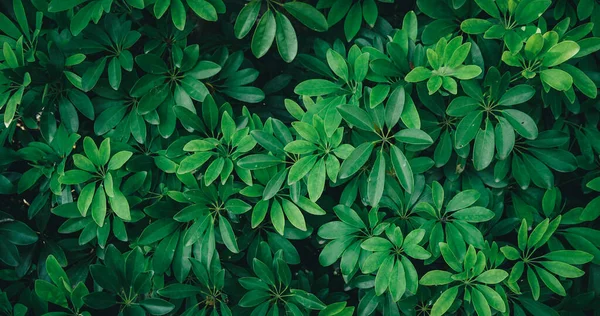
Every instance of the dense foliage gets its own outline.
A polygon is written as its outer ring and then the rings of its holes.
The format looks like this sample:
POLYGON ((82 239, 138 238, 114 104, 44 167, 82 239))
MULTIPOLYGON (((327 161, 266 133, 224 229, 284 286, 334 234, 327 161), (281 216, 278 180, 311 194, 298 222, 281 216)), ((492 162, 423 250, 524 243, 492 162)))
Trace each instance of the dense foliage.
POLYGON ((600 77, 600 3, 593 0, 250 0, 8 0, 0 2, 0 315, 320 315, 589 315, 595 312, 600 293, 600 103, 596 100, 600 77))

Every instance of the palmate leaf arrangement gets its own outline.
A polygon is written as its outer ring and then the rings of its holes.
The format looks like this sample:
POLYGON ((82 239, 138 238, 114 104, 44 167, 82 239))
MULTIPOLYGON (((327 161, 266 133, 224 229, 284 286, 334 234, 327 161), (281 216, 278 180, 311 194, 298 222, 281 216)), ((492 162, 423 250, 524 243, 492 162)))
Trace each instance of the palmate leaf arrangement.
POLYGON ((4 315, 365 315, 593 315, 600 290, 597 278, 600 262, 600 103, 596 100, 599 81, 600 3, 590 0, 324 0, 314 1, 294 0, 11 0, 0 3, 0 200, 0 312, 4 315))

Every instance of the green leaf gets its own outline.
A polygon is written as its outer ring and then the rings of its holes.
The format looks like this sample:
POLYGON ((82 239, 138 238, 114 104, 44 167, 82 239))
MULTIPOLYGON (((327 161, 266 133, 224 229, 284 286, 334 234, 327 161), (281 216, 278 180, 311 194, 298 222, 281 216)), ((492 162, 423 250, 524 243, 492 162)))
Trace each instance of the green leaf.
POLYGON ((432 95, 439 90, 443 83, 442 77, 435 75, 428 79, 427 83, 427 87, 429 95, 432 95))
MULTIPOLYGON (((6 105, 4 116, 4 123, 5 127, 9 127, 13 121, 14 118, 17 110, 17 107, 21 102, 24 91, 24 87, 20 87, 17 91, 17 92, 12 95, 8 101, 6 105)), ((8 93, 5 92, 6 97, 8 97, 8 93)))
POLYGON ((521 251, 525 251, 527 245, 528 233, 528 225, 526 219, 523 219, 519 228, 517 238, 518 246, 521 251))
MULTIPOLYGON (((535 270, 539 276, 539 277, 548 288, 555 293, 561 296, 566 296, 566 292, 563 286, 557 278, 553 275, 544 269, 542 268, 535 267, 535 270)), ((529 269, 528 272, 533 270, 529 269)), ((534 298, 538 298, 535 295, 534 298)))
POLYGON ((240 11, 236 19, 234 26, 234 34, 237 39, 241 39, 245 37, 250 31, 255 22, 261 8, 261 1, 256 0, 250 2, 243 7, 240 11))
POLYGON ((348 13, 344 22, 344 33, 347 41, 351 40, 357 35, 362 23, 362 7, 360 2, 355 2, 350 9, 348 13))
POLYGON ((551 67, 556 66, 570 59, 578 53, 580 49, 579 45, 575 42, 571 41, 563 41, 551 47, 543 56, 542 65, 546 67, 551 67))
POLYGON ((387 289, 389 285, 394 265, 395 258, 392 256, 388 256, 383 262, 378 270, 375 280, 375 292, 378 296, 384 293, 387 289))
POLYGON ((531 290, 534 300, 538 299, 540 295, 540 287, 539 280, 534 271, 533 268, 529 267, 527 269, 527 278, 528 284, 531 290))
POLYGON ((338 111, 344 120, 345 120, 349 123, 354 127, 367 131, 374 131, 374 125, 370 116, 366 111, 352 104, 344 105, 337 106, 338 111))
POLYGON ((474 288, 473 288, 471 292, 474 307, 476 311, 479 316, 490 316, 492 315, 490 307, 484 295, 478 290, 474 288))
POLYGON ((454 302, 455 299, 458 294, 459 286, 455 286, 448 289, 443 292, 433 305, 431 311, 430 315, 435 316, 440 316, 445 314, 450 308, 454 302))
POLYGON ((222 172, 225 164, 225 159, 222 157, 217 158, 217 159, 210 163, 205 172, 204 178, 204 182, 206 186, 209 186, 212 182, 216 180, 222 172))
POLYGON ((491 163, 494 157, 495 147, 495 135, 493 127, 490 121, 486 117, 485 125, 485 129, 480 129, 477 134, 475 138, 474 148, 473 155, 473 163, 476 170, 482 170, 488 167, 491 163))
POLYGON ((82 3, 86 1, 84 0, 52 0, 48 5, 48 11, 51 12, 59 12, 69 10, 82 3))
POLYGON ((567 151, 561 150, 557 150, 538 148, 531 148, 530 151, 533 155, 549 167, 560 172, 571 172, 576 170, 578 165, 577 160, 574 155, 567 151))
POLYGON ((60 183, 68 185, 72 185, 77 184, 84 183, 92 179, 93 175, 88 172, 80 170, 71 170, 64 173, 66 174, 62 175, 59 179, 60 183))
POLYGON ((35 291, 38 297, 39 296, 41 300, 55 304, 63 307, 68 309, 68 304, 64 293, 60 289, 48 282, 40 279, 36 279, 35 282, 35 291))
POLYGON ((26 38, 29 39, 30 37, 30 30, 29 25, 27 21, 27 17, 25 11, 25 9, 21 0, 13 0, 13 11, 14 11, 17 22, 18 23, 26 38))
POLYGON ((120 123, 127 112, 129 107, 123 106, 118 106, 115 108, 111 108, 104 111, 97 117, 94 123, 94 130, 95 134, 99 135, 103 135, 107 133, 114 128, 120 123))
POLYGON ((275 38, 276 34, 276 21, 271 10, 267 10, 263 15, 259 21, 252 38, 251 48, 252 52, 257 58, 261 58, 267 53, 273 42, 275 38))
POLYGON ((157 291, 159 295, 169 298, 174 299, 181 299, 191 297, 201 293, 201 288, 199 287, 187 284, 183 284, 173 283, 175 284, 170 284, 162 288, 157 291))
POLYGON ((156 110, 159 105, 169 96, 169 89, 168 85, 159 85, 151 89, 148 94, 144 95, 140 100, 138 106, 138 113, 144 115, 149 113, 152 111, 156 110))
POLYGON ((337 216, 345 223, 349 225, 353 226, 357 228, 367 228, 363 221, 358 214, 354 210, 349 207, 340 204, 334 207, 334 211, 337 216))
POLYGON ((491 219, 496 215, 492 211, 483 207, 475 206, 459 210, 453 213, 452 216, 457 219, 462 220, 473 223, 484 222, 491 219))
POLYGON ((467 42, 458 47, 452 54, 450 58, 446 63, 447 66, 453 68, 459 67, 466 59, 468 56, 471 49, 471 43, 467 42))
POLYGON ((352 176, 367 162, 371 155, 374 145, 369 142, 362 144, 355 148, 352 152, 348 157, 341 165, 339 175, 340 179, 344 179, 352 176))
POLYGON ((405 246, 405 251, 407 255, 413 258, 422 260, 426 260, 430 258, 431 257, 431 253, 430 253, 422 247, 421 246, 412 244, 413 245, 409 245, 405 246))
POLYGON ((386 251, 393 248, 393 245, 387 240, 383 238, 379 237, 372 237, 363 241, 361 245, 361 248, 365 250, 370 251, 377 252, 386 251))
POLYGON ((475 280, 476 281, 487 284, 496 284, 501 282, 508 277, 508 273, 506 271, 499 269, 492 269, 484 272, 478 276, 475 280))
POLYGON ((480 67, 475 65, 464 65, 453 69, 455 70, 452 72, 452 76, 458 79, 463 80, 469 80, 475 78, 480 75, 482 71, 480 67))
POLYGON ((205 98, 210 97, 209 92, 205 85, 200 81, 195 79, 190 76, 186 76, 181 82, 181 86, 187 95, 194 100, 206 103, 205 98))
POLYGON ((111 170, 115 170, 119 169, 130 159, 133 154, 132 152, 126 151, 121 151, 113 155, 110 159, 108 163, 108 169, 111 170))
POLYGON ((295 31, 291 23, 287 17, 279 12, 276 12, 276 41, 278 50, 284 61, 289 62, 293 61, 296 56, 298 48, 298 44, 295 31))
POLYGON ((247 292, 242 298, 239 303, 240 306, 245 307, 253 307, 258 305, 262 303, 267 300, 270 296, 270 293, 265 291, 257 290, 254 290, 247 292))
POLYGON ((558 250, 547 253, 543 256, 544 258, 555 261, 558 261, 570 264, 584 264, 590 262, 594 257, 594 256, 586 252, 578 250, 558 250))
POLYGON ((122 77, 121 70, 121 65, 118 59, 119 58, 113 57, 110 62, 108 66, 108 74, 109 82, 112 88, 116 90, 119 88, 121 81, 122 77))
POLYGON ((222 70, 220 65, 210 61, 199 61, 193 69, 186 73, 190 75, 194 78, 200 80, 209 78, 217 74, 222 70))
POLYGON ((106 197, 104 187, 101 183, 96 192, 92 201, 91 207, 91 211, 92 217, 96 224, 101 227, 104 225, 104 221, 106 214, 106 197))
POLYGON ((217 21, 218 17, 217 15, 217 11, 213 5, 209 2, 205 0, 187 0, 187 3, 190 7, 198 16, 207 21, 211 21, 212 22, 217 21))
POLYGON ((334 221, 336 222, 331 222, 327 223, 320 227, 318 233, 319 237, 326 239, 337 239, 348 236, 352 235, 360 231, 360 229, 343 222, 334 221))
POLYGON ((295 1, 293 2, 287 2, 283 4, 283 8, 284 8, 293 16, 306 26, 311 29, 318 32, 323 32, 327 30, 328 26, 327 21, 321 12, 320 12, 312 6, 303 2, 295 1))
POLYGON ((397 124, 403 111, 406 100, 406 96, 405 92, 404 87, 400 85, 401 86, 396 87, 389 96, 387 102, 385 106, 385 125, 389 128, 391 128, 397 124))
POLYGON ((326 267, 331 265, 336 262, 345 250, 351 245, 355 238, 349 237, 338 239, 334 240, 326 245, 321 252, 319 256, 319 262, 322 266, 326 267))
POLYGON ((529 38, 526 42, 524 50, 527 59, 532 60, 540 53, 542 49, 544 44, 544 40, 542 34, 536 33, 529 37, 529 38))
POLYGON ((18 68, 19 64, 16 56, 9 44, 6 42, 4 42, 3 47, 3 52, 4 58, 7 64, 10 68, 18 68))
POLYGON ((433 140, 426 132, 419 129, 414 129, 410 128, 408 129, 404 129, 395 134, 394 137, 397 140, 404 143, 415 145, 431 145, 433 142, 433 140))
POLYGON ((439 244, 440 252, 443 256, 444 260, 451 268, 457 272, 461 272, 463 270, 462 266, 448 244, 440 242, 439 244))
POLYGON ((580 49, 578 53, 573 57, 577 58, 580 58, 596 52, 600 49, 600 38, 598 37, 589 37, 581 40, 577 42, 580 47, 580 49))
POLYGON ((378 17, 378 9, 376 4, 374 0, 367 0, 363 1, 363 16, 366 23, 372 28, 374 27, 378 17))
POLYGON ((475 3, 484 11, 489 15, 495 18, 500 18, 500 14, 494 0, 475 0, 475 3))
POLYGON ((89 119, 93 120, 95 115, 94 114, 94 107, 91 101, 87 95, 79 90, 70 89, 67 94, 69 99, 77 109, 81 113, 89 119))
POLYGON ((54 255, 49 255, 46 259, 46 270, 48 275, 55 285, 62 287, 63 284, 70 284, 69 278, 66 273, 60 265, 58 261, 54 255))
POLYGON ((126 2, 130 4, 133 7, 137 9, 144 9, 144 1, 142 0, 127 0, 126 2))
POLYGON ((507 120, 501 117, 498 117, 499 124, 496 125, 495 132, 495 144, 499 159, 502 160, 506 159, 512 151, 514 147, 515 143, 515 133, 513 128, 507 120))
POLYGON ((385 159, 382 151, 378 151, 376 160, 367 180, 368 181, 367 188, 367 195, 369 202, 372 206, 377 206, 380 200, 383 195, 385 180, 385 174, 386 170, 385 159))
POLYGON ((573 82, 576 87, 585 95, 590 98, 596 98, 597 94, 597 88, 595 84, 584 72, 577 68, 569 64, 562 64, 560 68, 569 74, 573 78, 573 82))
POLYGON ((565 91, 571 88, 573 82, 573 78, 566 72, 562 70, 558 69, 545 69, 540 73, 540 77, 542 81, 551 87, 559 91, 565 91))
POLYGON ((486 20, 474 18, 464 20, 461 24, 460 27, 462 31, 468 34, 482 34, 486 32, 492 25, 492 23, 486 20))
POLYGON ((271 270, 268 266, 261 261, 254 257, 252 267, 254 272, 260 279, 268 284, 273 285, 275 284, 275 278, 272 271, 271 270))
POLYGON ((79 119, 76 111, 74 106, 69 100, 65 98, 61 98, 58 103, 58 107, 61 119, 68 131, 73 133, 78 131, 79 127, 79 119))
POLYGON ((410 95, 406 94, 406 102, 403 110, 401 116, 401 121, 409 128, 413 128, 420 129, 421 127, 420 116, 416 108, 416 106, 410 95))
POLYGON ((450 200, 446 206, 446 212, 452 212, 458 210, 463 209, 470 206, 476 202, 480 197, 480 193, 476 190, 470 189, 472 190, 466 190, 458 193, 450 200))
POLYGON ((109 203, 111 208, 118 217, 126 221, 131 221, 130 209, 129 204, 125 196, 119 191, 115 189, 114 192, 114 196, 109 197, 109 203))
POLYGON ((570 264, 558 261, 543 261, 539 263, 549 271, 553 273, 562 277, 569 278, 576 278, 580 277, 584 275, 584 271, 571 265, 570 264))
POLYGON ((369 60, 370 54, 365 52, 361 54, 361 55, 357 57, 354 63, 354 78, 357 82, 361 82, 365 79, 368 72, 369 66, 369 60))
POLYGON ((597 206, 600 205, 600 197, 596 197, 596 198, 586 205, 579 218, 584 221, 592 221, 599 217, 600 215, 600 208, 597 206))
POLYGON ((295 87, 294 92, 297 94, 307 96, 319 96, 333 93, 339 90, 341 88, 334 83, 330 81, 322 79, 311 79, 302 82, 295 87))
POLYGON ((503 105, 510 106, 524 103, 531 99, 535 94, 535 90, 531 85, 522 84, 514 87, 510 89, 502 96, 498 102, 498 105, 503 105))
POLYGON ((171 0, 171 6, 170 4, 171 14, 171 18, 174 25, 178 30, 182 30, 185 28, 186 20, 186 11, 184 6, 182 0, 171 0))
POLYGON ((256 154, 254 155, 250 155, 243 158, 238 161, 238 166, 239 166, 245 169, 254 170, 263 169, 274 166, 281 163, 282 161, 281 159, 274 156, 263 154, 256 154))
POLYGON ((222 238, 225 245, 230 251, 238 254, 239 250, 236 238, 230 223, 225 217, 221 216, 218 221, 219 221, 219 229, 222 238))
POLYGON ((173 110, 178 119, 186 126, 188 126, 199 132, 205 132, 206 130, 204 124, 196 114, 192 112, 188 109, 182 106, 174 106, 173 110))
POLYGON ((222 90, 222 92, 230 97, 239 101, 250 103, 256 103, 260 102, 264 100, 265 96, 264 92, 260 89, 255 87, 248 87, 244 86, 242 87, 234 87, 222 90))
POLYGON ((323 158, 319 159, 311 170, 308 177, 307 188, 309 196, 311 201, 316 202, 321 196, 325 188, 326 174, 326 170, 325 163, 323 158))
POLYGON ((501 312, 505 312, 506 310, 506 306, 502 297, 496 291, 489 287, 484 285, 477 284, 476 287, 484 296, 487 302, 492 307, 497 310, 501 312))
POLYGON ((419 66, 420 67, 416 67, 409 72, 404 79, 408 82, 420 82, 426 80, 430 78, 432 74, 431 70, 427 69, 427 68, 419 66))
POLYGON ((102 58, 94 63, 94 65, 88 68, 84 73, 81 79, 82 89, 87 92, 94 88, 106 66, 106 62, 107 58, 102 58))
POLYGON ((294 300, 304 307, 311 310, 321 310, 327 306, 321 302, 314 294, 305 292, 306 291, 295 289, 291 289, 290 291, 292 294, 294 300))
POLYGON ((260 279, 259 278, 251 277, 243 277, 239 279, 240 284, 246 289, 251 290, 261 290, 268 291, 269 289, 268 285, 260 279))
POLYGON ((139 303, 142 307, 152 315, 163 315, 168 313, 172 311, 175 307, 173 304, 165 300, 158 298, 147 298, 139 303))
POLYGON ((408 36, 411 40, 416 41, 418 33, 418 24, 417 17, 414 11, 408 11, 404 17, 402 25, 402 30, 403 30, 407 31, 408 35, 408 36))
POLYGON ((316 129, 311 125, 303 122, 293 122, 292 125, 295 131, 303 138, 313 143, 318 143, 320 138, 318 133, 316 129))
POLYGON ((446 113, 451 116, 463 117, 479 108, 479 101, 476 100, 470 97, 460 96, 453 99, 450 103, 446 109, 446 113))
POLYGON ((310 155, 312 156, 307 156, 300 159, 296 162, 293 165, 290 169, 288 177, 288 185, 292 185, 303 178, 308 174, 315 164, 317 160, 318 156, 316 155, 310 155))
POLYGON ((287 218, 292 225, 297 228, 303 231, 307 229, 305 220, 303 215, 299 208, 295 204, 290 201, 286 199, 282 199, 281 201, 284 213, 287 218))
POLYGON ((139 244, 143 245, 147 245, 163 239, 173 233, 178 227, 180 223, 177 222, 169 218, 157 220, 149 224, 142 232, 138 240, 139 244))
POLYGON ((522 25, 530 23, 539 18, 553 2, 549 0, 524 0, 519 2, 514 12, 515 21, 522 25))
MULTIPOLYGON (((283 149, 287 152, 294 154, 302 155, 303 154, 309 154, 317 150, 317 146, 311 142, 304 140, 296 140, 287 144, 283 149)), ((251 133, 255 135, 256 130, 251 133)), ((265 147, 264 145, 261 146, 265 147)))
POLYGON ((343 56, 337 52, 331 49, 329 49, 326 54, 327 61, 329 66, 334 73, 348 83, 349 77, 348 66, 343 56))
POLYGON ((481 111, 472 111, 463 118, 458 124, 456 128, 455 137, 455 145, 457 149, 464 147, 470 143, 475 137, 481 125, 483 115, 481 111))
POLYGON ((411 166, 405 156, 402 152, 396 145, 391 146, 390 156, 393 168, 402 186, 408 193, 412 193, 414 188, 414 179, 413 172, 411 166))
POLYGON ((528 139, 533 139, 537 138, 538 134, 538 130, 537 126, 531 117, 525 113, 518 110, 510 109, 502 110, 502 114, 518 134, 528 139))
POLYGON ((453 282, 452 276, 453 274, 449 272, 440 270, 433 270, 428 272, 422 276, 419 282, 422 285, 428 286, 441 285, 445 285, 453 282))

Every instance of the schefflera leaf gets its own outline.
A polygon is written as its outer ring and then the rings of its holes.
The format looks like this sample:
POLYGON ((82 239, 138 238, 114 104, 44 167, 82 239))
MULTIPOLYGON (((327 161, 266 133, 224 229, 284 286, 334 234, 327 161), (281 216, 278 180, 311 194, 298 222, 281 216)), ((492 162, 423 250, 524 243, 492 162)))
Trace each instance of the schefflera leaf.
POLYGON ((432 69, 422 66, 416 67, 407 74, 404 79, 408 82, 421 82, 427 80, 427 88, 430 95, 435 93, 441 88, 452 94, 457 94, 457 83, 455 79, 462 80, 469 80, 477 77, 482 73, 482 69, 475 65, 463 65, 469 54, 472 44, 469 42, 462 44, 462 37, 457 37, 449 41, 442 37, 433 48, 427 48, 426 53, 427 61, 432 69))
POLYGON ((0 211, 0 262, 3 280, 9 281, 13 290, 0 293, 2 314, 19 315, 42 313, 88 315, 118 309, 122 315, 375 315, 399 315, 403 313, 497 315, 508 313, 542 315, 594 312, 595 265, 600 264, 598 158, 600 153, 597 53, 600 48, 600 4, 593 0, 563 1, 537 0, 418 0, 411 4, 388 0, 250 1, 194 0, 10 0, 0 15, 0 114, 5 127, 0 130, 0 190, 4 207, 0 211), (27 295, 34 290, 36 299, 14 299, 14 288, 27 295))

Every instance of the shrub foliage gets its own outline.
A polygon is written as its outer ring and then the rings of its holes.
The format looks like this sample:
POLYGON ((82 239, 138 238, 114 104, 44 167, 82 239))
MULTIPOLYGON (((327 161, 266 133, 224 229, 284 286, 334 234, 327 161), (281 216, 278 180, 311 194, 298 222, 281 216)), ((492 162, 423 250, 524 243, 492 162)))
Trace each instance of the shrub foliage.
POLYGON ((7 315, 320 315, 584 315, 598 312, 600 248, 600 103, 596 100, 599 82, 600 3, 592 0, 249 0, 8 0, 0 2, 0 280, 0 313, 7 315))

